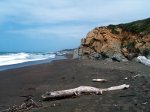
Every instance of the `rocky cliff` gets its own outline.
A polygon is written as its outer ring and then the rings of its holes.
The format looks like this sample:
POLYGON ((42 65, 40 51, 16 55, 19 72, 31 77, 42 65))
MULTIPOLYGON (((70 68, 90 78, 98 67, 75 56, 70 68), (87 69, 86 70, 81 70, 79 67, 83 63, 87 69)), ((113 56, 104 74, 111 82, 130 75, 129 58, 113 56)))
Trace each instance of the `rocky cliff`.
POLYGON ((105 26, 101 27, 97 27, 90 31, 85 38, 81 39, 81 44, 78 49, 77 48, 74 52, 74 58, 89 59, 99 60, 104 59, 109 59, 119 61, 125 61, 130 60, 138 56, 139 55, 143 55, 147 57, 149 57, 150 55, 150 18, 125 24, 113 25, 105 26))

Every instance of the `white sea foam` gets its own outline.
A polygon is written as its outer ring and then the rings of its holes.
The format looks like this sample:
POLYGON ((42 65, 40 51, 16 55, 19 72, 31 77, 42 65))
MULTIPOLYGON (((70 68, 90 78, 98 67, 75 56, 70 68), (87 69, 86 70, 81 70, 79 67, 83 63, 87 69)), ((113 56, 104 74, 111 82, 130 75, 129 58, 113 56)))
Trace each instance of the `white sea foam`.
POLYGON ((6 54, 0 55, 0 66, 10 65, 22 63, 31 61, 35 61, 48 59, 55 58, 55 54, 53 54, 49 53, 51 54, 46 53, 48 54, 36 53, 37 54, 33 53, 8 53, 10 54, 6 54))
POLYGON ((150 66, 150 59, 148 59, 144 56, 138 56, 137 59, 137 61, 145 65, 150 66))

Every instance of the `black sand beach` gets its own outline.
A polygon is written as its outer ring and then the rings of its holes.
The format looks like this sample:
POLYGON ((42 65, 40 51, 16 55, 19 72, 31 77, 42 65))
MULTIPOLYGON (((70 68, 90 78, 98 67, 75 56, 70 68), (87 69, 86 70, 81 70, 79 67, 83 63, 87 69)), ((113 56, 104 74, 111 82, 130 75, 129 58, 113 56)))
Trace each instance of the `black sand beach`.
POLYGON ((29 111, 38 112, 97 112, 149 112, 150 110, 150 68, 139 63, 133 62, 111 62, 101 61, 79 60, 66 59, 64 60, 56 60, 49 63, 37 65, 14 69, 3 71, 0 72, 0 110, 6 109, 14 105, 14 104, 19 105, 23 102, 25 98, 21 96, 32 95, 35 102, 42 103, 38 101, 41 100, 41 95, 47 91, 61 90, 66 89, 74 88, 80 86, 91 86, 100 88, 104 88, 112 86, 115 86, 123 84, 129 84, 130 88, 125 90, 121 90, 106 92, 103 93, 103 95, 84 95, 76 98, 72 98, 59 100, 54 101, 42 102, 45 108, 34 109, 29 111), (91 81, 95 78, 103 78, 109 80, 104 83, 94 82, 91 81), (137 77, 133 77, 137 75, 137 77))

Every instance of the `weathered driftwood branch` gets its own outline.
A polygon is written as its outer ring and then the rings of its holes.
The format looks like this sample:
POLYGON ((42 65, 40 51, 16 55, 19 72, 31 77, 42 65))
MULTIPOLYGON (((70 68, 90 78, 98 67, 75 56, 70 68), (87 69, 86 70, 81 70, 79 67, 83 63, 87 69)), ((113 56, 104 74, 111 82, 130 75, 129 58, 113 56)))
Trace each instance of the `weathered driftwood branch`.
POLYGON ((75 96, 78 96, 84 93, 91 94, 91 93, 98 94, 102 94, 103 91, 106 91, 119 90, 127 88, 129 88, 129 85, 123 84, 124 85, 115 86, 107 88, 102 89, 94 87, 88 86, 81 86, 73 89, 63 90, 59 91, 47 92, 41 96, 43 100, 47 100, 54 99, 63 98, 75 96))

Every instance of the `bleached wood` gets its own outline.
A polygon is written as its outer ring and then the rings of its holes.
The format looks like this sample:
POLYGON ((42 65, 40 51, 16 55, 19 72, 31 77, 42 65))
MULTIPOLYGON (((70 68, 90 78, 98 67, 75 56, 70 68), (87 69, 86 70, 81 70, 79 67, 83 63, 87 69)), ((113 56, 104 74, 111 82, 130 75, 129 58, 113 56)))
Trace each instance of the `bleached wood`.
POLYGON ((106 82, 108 80, 104 79, 92 79, 93 82, 106 82))
POLYGON ((91 93, 96 94, 102 94, 103 91, 106 91, 119 90, 126 88, 129 88, 129 85, 123 84, 124 85, 115 86, 107 88, 104 88, 104 89, 88 86, 80 86, 76 88, 72 89, 63 90, 59 91, 47 92, 41 96, 43 100, 48 100, 52 99, 63 98, 75 96, 78 96, 84 93, 93 94, 91 93))
POLYGON ((124 85, 116 86, 115 86, 107 88, 107 91, 118 90, 122 89, 129 88, 129 85, 123 84, 124 85))

